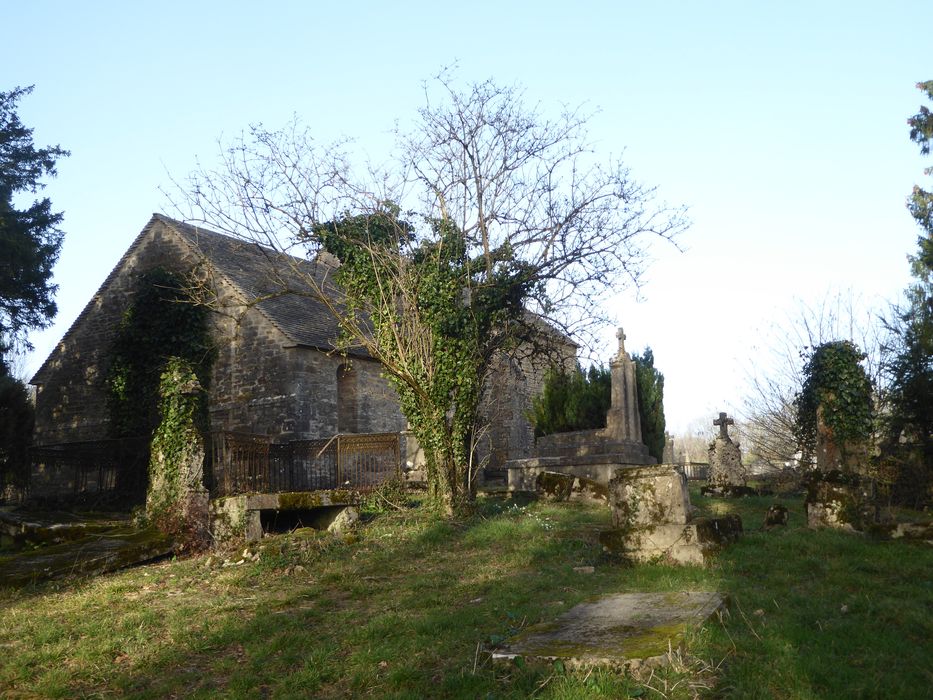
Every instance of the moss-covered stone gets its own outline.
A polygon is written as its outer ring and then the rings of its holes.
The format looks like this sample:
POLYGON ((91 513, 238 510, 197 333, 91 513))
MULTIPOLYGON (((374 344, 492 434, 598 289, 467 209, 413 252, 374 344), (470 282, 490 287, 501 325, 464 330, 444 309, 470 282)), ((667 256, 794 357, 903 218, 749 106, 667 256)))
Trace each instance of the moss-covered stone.
POLYGON ((557 501, 565 501, 569 499, 573 489, 575 477, 571 475, 557 472, 546 471, 538 474, 536 481, 536 492, 546 498, 557 501))
POLYGON ((174 546, 172 540, 163 533, 154 528, 137 529, 130 527, 123 527, 75 541, 41 548, 37 550, 22 552, 16 555, 0 558, 0 586, 20 586, 47 579, 83 575, 94 575, 136 564, 171 553, 174 546))
POLYGON ((555 620, 530 627, 515 636, 493 652, 493 659, 506 661, 520 656, 529 661, 549 661, 560 659, 566 667, 607 666, 634 670, 642 666, 665 663, 670 649, 682 648, 687 630, 705 620, 724 604, 719 594, 700 592, 669 592, 665 593, 632 593, 607 596, 576 606, 555 620))

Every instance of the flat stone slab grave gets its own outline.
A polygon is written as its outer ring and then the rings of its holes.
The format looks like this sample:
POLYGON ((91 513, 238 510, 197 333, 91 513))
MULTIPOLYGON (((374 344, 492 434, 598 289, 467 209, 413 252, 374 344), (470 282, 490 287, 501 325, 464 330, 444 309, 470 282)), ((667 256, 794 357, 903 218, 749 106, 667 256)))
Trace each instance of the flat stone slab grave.
POLYGON ((174 546, 171 539, 152 528, 138 530, 131 527, 114 528, 102 534, 95 534, 76 540, 44 547, 37 550, 13 553, 9 556, 0 555, 0 586, 21 586, 43 580, 73 575, 97 575, 154 559, 172 553, 174 546))
POLYGON ((634 671, 643 665, 652 666, 661 665, 667 661, 669 651, 680 647, 688 630, 703 623, 724 606, 725 600, 718 592, 684 592, 612 594, 594 601, 577 605, 553 621, 536 625, 526 629, 493 651, 493 660, 506 660, 522 657, 528 660, 551 661, 560 660, 570 667, 609 666, 634 671))

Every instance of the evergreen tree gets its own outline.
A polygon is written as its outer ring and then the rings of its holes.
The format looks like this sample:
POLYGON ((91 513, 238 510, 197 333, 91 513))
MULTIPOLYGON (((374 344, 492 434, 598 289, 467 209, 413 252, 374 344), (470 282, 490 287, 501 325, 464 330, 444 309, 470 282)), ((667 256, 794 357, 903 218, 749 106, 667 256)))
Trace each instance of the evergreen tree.
POLYGON ((34 413, 25 385, 10 374, 4 361, 0 357, 0 491, 6 485, 23 486, 27 483, 29 471, 28 453, 34 418, 34 413))
POLYGON ((650 347, 646 347, 645 352, 640 356, 634 353, 633 358, 636 364, 636 378, 638 405, 641 423, 642 439, 648 448, 649 454, 657 459, 659 463, 662 461, 665 442, 665 420, 663 404, 664 377, 654 366, 653 352, 650 347))
POLYGON ((58 227, 63 218, 61 213, 53 213, 49 198, 37 199, 28 208, 20 210, 15 207, 14 196, 20 193, 35 193, 44 186, 40 181, 42 177, 56 175, 56 159, 70 154, 58 146, 35 149, 31 131, 21 123, 16 111, 18 99, 32 91, 32 87, 17 88, 9 92, 0 92, 0 354, 4 354, 18 344, 28 348, 26 333, 31 329, 47 327, 57 311, 53 297, 57 287, 51 283, 52 268, 59 255, 63 233, 58 227))
MULTIPOLYGON (((898 491, 915 502, 930 497, 929 488, 933 479, 933 193, 916 185, 908 201, 908 209, 919 225, 918 252, 909 258, 914 282, 906 291, 904 304, 894 308, 886 324, 889 334, 885 367, 888 381, 888 411, 886 453, 895 454, 902 470, 898 491)), ((920 111, 908 120, 911 140, 918 144, 922 155, 929 155, 933 137, 933 114, 927 106, 921 106, 920 111)), ((933 101, 933 80, 916 85, 933 101)), ((925 175, 933 174, 933 168, 926 168, 925 175)))
POLYGON ((555 369, 548 373, 541 395, 534 400, 529 418, 534 427, 536 437, 557 433, 604 428, 606 424, 606 416, 611 403, 611 376, 609 370, 601 366, 591 366, 585 373, 579 365, 571 372, 555 369))

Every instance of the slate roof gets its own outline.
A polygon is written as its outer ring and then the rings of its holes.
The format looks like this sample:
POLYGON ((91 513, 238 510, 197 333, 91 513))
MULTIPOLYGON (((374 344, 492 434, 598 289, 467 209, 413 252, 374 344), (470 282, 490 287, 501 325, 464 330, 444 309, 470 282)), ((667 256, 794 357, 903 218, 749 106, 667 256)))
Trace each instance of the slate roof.
MULTIPOLYGON (((294 344, 329 351, 335 349, 335 341, 339 333, 336 320, 321 299, 312 293, 304 276, 311 273, 319 283, 334 268, 288 255, 203 228, 184 223, 160 214, 153 214, 150 220, 121 258, 29 383, 43 384, 54 359, 62 353, 65 342, 85 320, 95 306, 95 302, 109 287, 134 251, 158 222, 173 231, 222 278, 242 295, 242 300, 248 303, 261 298, 254 306, 294 344)), ((367 356, 363 349, 348 349, 349 354, 367 356)))
POLYGON ((244 241, 175 220, 155 213, 152 217, 173 230, 244 296, 247 303, 259 299, 255 306, 262 313, 295 344, 329 350, 333 350, 339 332, 336 320, 321 298, 312 289, 307 279, 310 275, 321 287, 333 271, 332 267, 281 253, 251 242, 244 241))

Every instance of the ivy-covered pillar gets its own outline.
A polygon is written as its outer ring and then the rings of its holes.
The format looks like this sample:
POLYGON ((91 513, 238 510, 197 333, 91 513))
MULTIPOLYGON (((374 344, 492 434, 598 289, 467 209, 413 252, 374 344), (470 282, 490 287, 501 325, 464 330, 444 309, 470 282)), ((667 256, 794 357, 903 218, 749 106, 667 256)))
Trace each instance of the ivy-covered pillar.
POLYGON ((150 449, 149 482, 146 503, 147 517, 163 531, 181 538, 182 544, 199 545, 206 543, 209 521, 208 510, 209 496, 204 484, 206 413, 206 394, 197 377, 192 363, 182 358, 173 357, 169 359, 161 376, 159 392, 160 422, 154 433, 150 449))

